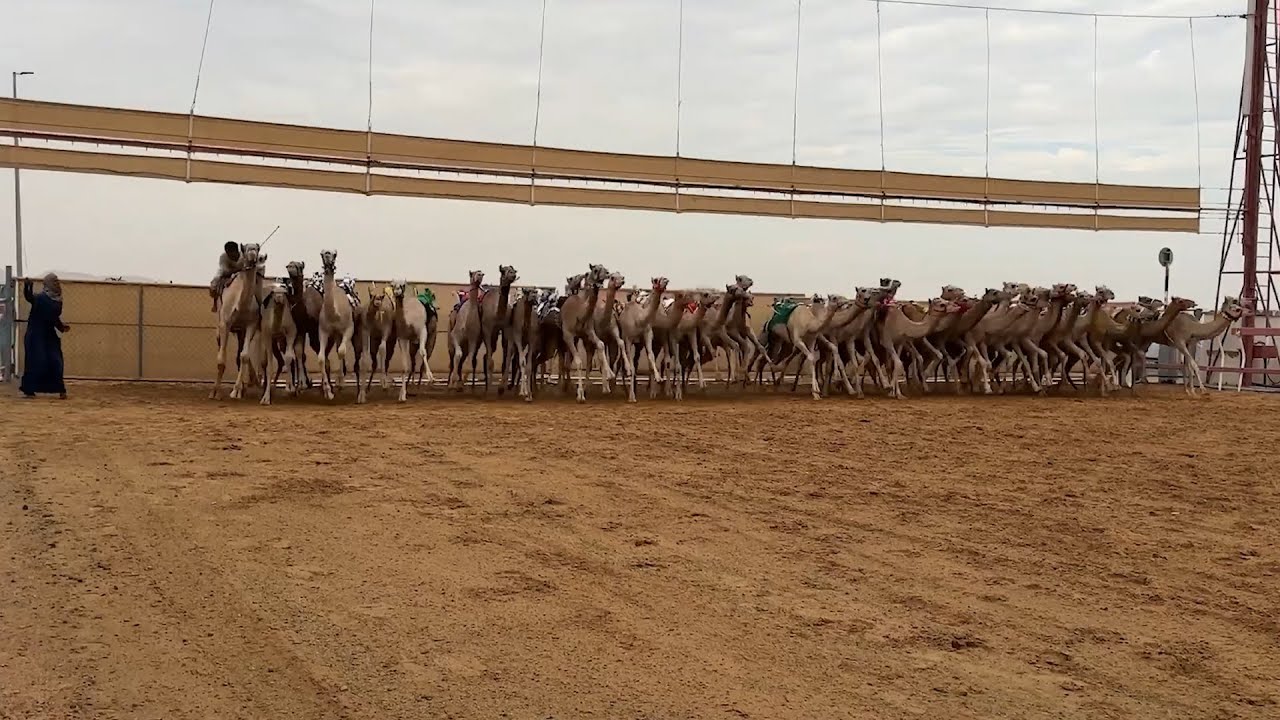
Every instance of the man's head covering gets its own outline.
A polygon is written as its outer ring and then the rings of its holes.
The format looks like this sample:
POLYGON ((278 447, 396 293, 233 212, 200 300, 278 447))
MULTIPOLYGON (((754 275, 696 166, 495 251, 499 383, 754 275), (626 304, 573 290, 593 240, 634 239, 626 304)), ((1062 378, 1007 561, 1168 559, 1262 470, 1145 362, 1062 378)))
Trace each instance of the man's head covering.
POLYGON ((55 273, 51 272, 45 275, 42 280, 44 292, 54 299, 61 300, 61 285, 58 277, 55 273))
POLYGON ((239 244, 233 241, 229 241, 224 244, 224 250, 228 257, 232 259, 238 259, 240 255, 240 249, 239 244))

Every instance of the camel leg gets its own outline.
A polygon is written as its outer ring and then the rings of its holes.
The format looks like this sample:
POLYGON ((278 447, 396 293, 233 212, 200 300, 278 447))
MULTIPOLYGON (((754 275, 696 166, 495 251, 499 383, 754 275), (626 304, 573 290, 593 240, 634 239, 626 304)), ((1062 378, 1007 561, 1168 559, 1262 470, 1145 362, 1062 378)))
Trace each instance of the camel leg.
MULTIPOLYGON (((406 402, 407 398, 407 389, 409 376, 412 372, 414 362, 408 361, 408 370, 403 374, 397 401, 401 403, 406 402)), ((411 357, 409 341, 407 337, 397 338, 396 344, 398 349, 402 356, 407 359, 411 357)))
POLYGON ((888 358, 892 363, 892 377, 889 381, 889 396, 897 399, 901 399, 905 397, 901 389, 901 384, 906 382, 906 373, 902 361, 901 354, 898 349, 890 345, 885 345, 884 348, 888 358))
POLYGON ((249 325, 243 332, 238 355, 238 367, 237 377, 230 396, 233 399, 240 399, 243 395, 244 390, 253 361, 252 343, 253 331, 253 326, 249 325))
MULTIPOLYGON (((271 347, 267 352, 263 353, 263 383, 264 387, 260 400, 260 405, 271 405, 272 399, 272 389, 282 367, 279 361, 279 357, 274 352, 275 348, 271 347), (271 378, 270 371, 271 366, 270 363, 273 357, 277 357, 277 373, 275 378, 271 378)), ((270 344, 274 346, 274 339, 270 344)))
POLYGON ((219 399, 222 382, 226 367, 226 348, 228 339, 228 330, 225 324, 220 322, 217 333, 217 340, 218 348, 216 354, 216 374, 214 386, 210 393, 209 398, 215 400, 219 399))
POLYGON ((576 384, 576 401, 580 403, 585 403, 585 383, 589 376, 589 368, 586 363, 584 343, 579 339, 575 338, 570 345, 570 349, 573 355, 572 366, 572 370, 575 376, 576 384))
POLYGON ((624 369, 627 375, 628 402, 634 403, 637 401, 635 393, 635 386, 634 381, 635 369, 632 363, 631 354, 628 349, 624 340, 619 335, 616 339, 619 354, 624 365, 624 369))

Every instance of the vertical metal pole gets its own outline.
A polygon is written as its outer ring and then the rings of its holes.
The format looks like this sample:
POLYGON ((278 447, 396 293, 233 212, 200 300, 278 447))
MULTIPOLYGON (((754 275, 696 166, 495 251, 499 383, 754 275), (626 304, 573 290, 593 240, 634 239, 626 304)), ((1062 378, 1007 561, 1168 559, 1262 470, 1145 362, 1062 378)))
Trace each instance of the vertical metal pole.
POLYGON ((1169 299, 1170 271, 1170 265, 1164 265, 1164 302, 1167 306, 1169 299))
MULTIPOLYGON (((14 179, 14 207, 15 229, 15 244, 17 276, 24 277, 23 257, 24 253, 23 246, 21 212, 20 168, 15 164, 13 171, 14 179)), ((11 72, 13 99, 18 99, 17 85, 18 71, 11 72)), ((14 139, 14 147, 19 146, 19 139, 15 134, 14 139)))
MULTIPOLYGON (((1249 55, 1246 59, 1247 86, 1245 90, 1246 112, 1245 165, 1242 202, 1244 207, 1241 243, 1243 266, 1242 288, 1240 301, 1245 309, 1241 327, 1254 327, 1257 307, 1257 263, 1262 173, 1263 108, 1267 58, 1267 17, 1270 0, 1251 0, 1249 55)), ((1254 340, 1253 336, 1243 336, 1242 360, 1244 369, 1252 368, 1254 340)), ((1242 384, 1252 385, 1252 376, 1246 373, 1242 384)))
POLYGON ((14 352, 16 348, 16 324, 14 320, 17 312, 14 274, 12 265, 5 265, 4 284, 0 289, 0 303, 3 307, 3 311, 0 315, 0 374, 3 382, 11 383, 14 376, 14 352))
POLYGON ((136 368, 136 379, 143 380, 144 362, 144 286, 140 283, 137 287, 137 313, 136 324, 137 338, 136 349, 137 353, 136 368))

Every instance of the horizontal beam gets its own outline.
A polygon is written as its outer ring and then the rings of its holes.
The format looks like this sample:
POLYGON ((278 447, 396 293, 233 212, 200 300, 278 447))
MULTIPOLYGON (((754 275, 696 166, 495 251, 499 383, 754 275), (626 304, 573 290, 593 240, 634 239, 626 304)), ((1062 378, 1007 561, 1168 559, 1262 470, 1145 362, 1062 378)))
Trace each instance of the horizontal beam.
POLYGON ((1058 182, 830 168, 603 152, 443 139, 271 123, 194 115, 0 98, 0 135, 36 134, 86 142, 115 140, 160 148, 197 147, 232 154, 288 155, 303 160, 452 170, 485 174, 506 174, 661 185, 901 199, 921 199, 998 204, 1030 204, 1071 207, 1197 212, 1200 208, 1200 188, 1058 182))
POLYGON ((689 193, 638 191, 525 183, 479 182, 216 161, 194 158, 108 153, 23 146, 0 146, 0 167, 18 167, 40 170, 370 194, 545 205, 767 216, 985 226, 1195 233, 1200 229, 1197 217, 1146 217, 1083 213, 1054 213, 945 208, 874 203, 853 203, 723 196, 689 193))

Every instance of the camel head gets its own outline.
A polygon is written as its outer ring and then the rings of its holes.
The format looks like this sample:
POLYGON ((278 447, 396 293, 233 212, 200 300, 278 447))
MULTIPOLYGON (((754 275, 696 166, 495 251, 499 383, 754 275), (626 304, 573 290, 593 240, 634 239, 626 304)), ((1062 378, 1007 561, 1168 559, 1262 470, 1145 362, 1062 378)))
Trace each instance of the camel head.
POLYGON ((1095 294, 1100 297, 1105 297, 1104 302, 1108 302, 1114 299, 1114 292, 1104 285, 1098 285, 1095 289, 1095 294))
MULTIPOLYGON (((401 301, 405 298, 407 284, 404 279, 396 279, 391 282, 392 291, 392 295, 397 301, 401 301)), ((378 293, 378 295, 385 298, 385 293, 378 293)), ((375 297, 371 295, 371 302, 375 301, 375 297)))
POLYGON ((332 273, 336 271, 336 266, 337 250, 322 250, 321 255, 322 267, 326 273, 332 273))
POLYGON ((651 288, 654 293, 664 293, 669 283, 668 278, 660 276, 651 279, 651 288))
POLYGON ((619 272, 614 272, 609 275, 608 282, 609 288, 616 291, 624 286, 625 282, 625 276, 619 272))
POLYGON ((586 274, 578 274, 566 278, 565 293, 567 295, 575 295, 582 287, 586 278, 586 274))
POLYGON ((505 288, 509 288, 518 278, 517 270, 512 266, 504 265, 499 265, 500 281, 500 285, 505 288))
POLYGON ((272 284, 270 291, 269 301, 273 303, 278 303, 287 308, 289 289, 286 277, 282 278, 272 284))
POLYGON ((540 296, 540 292, 538 288, 534 287, 525 287, 520 289, 519 299, 529 305, 535 304, 540 296))
POLYGON ((882 288, 872 287, 856 287, 854 301, 857 306, 861 308, 865 308, 870 307, 878 302, 884 291, 882 288))
POLYGON ((1069 299, 1075 290, 1075 286, 1067 283, 1057 283, 1052 286, 1050 290, 1050 298, 1056 300, 1064 300, 1069 299))
POLYGON ((483 282, 484 276, 484 272, 481 270, 473 270, 469 272, 469 284, 471 288, 479 288, 483 282))
POLYGON ((286 271, 288 278, 295 280, 299 280, 304 277, 305 263, 302 261, 292 261, 286 264, 286 271))
POLYGON ((928 314, 933 315, 944 315, 957 311, 958 307, 955 303, 940 297, 930 299, 928 303, 928 314))
POLYGON ((896 293, 901 286, 901 281, 889 278, 880 278, 880 287, 884 292, 882 296, 882 300, 887 302, 892 300, 896 297, 896 293))
POLYGON ((745 307, 749 307, 753 305, 755 295, 749 291, 743 291, 739 296, 739 302, 745 307))
POLYGON ((941 288, 940 298, 941 297, 946 300, 953 301, 964 298, 964 290, 954 285, 946 285, 941 288))
POLYGON ((1017 297, 1021 298, 1030 295, 1032 290, 1030 286, 1026 283, 1008 282, 1004 282, 1002 288, 1008 294, 1010 299, 1017 297))
POLYGON ((589 264, 588 277, 595 287, 599 288, 607 281, 610 275, 609 271, 605 266, 597 264, 589 264))
POLYGON ((998 304, 1003 297, 1003 291, 1001 290, 990 288, 986 288, 980 300, 983 302, 989 303, 992 305, 998 304))
POLYGON ((243 267, 247 268, 254 267, 267 260, 265 254, 260 254, 260 245, 256 243, 249 243, 241 246, 241 255, 243 263, 243 267))
POLYGON ((1173 313, 1180 313, 1184 311, 1191 310, 1195 308, 1197 304, 1195 301, 1190 299, 1175 296, 1172 297, 1168 307, 1173 309, 1173 313))
POLYGON ((1223 298, 1221 309, 1221 313, 1233 321, 1240 319, 1244 313, 1244 307, 1236 297, 1227 296, 1223 298))
POLYGON ((734 284, 740 291, 748 291, 753 285, 753 280, 749 276, 743 275, 736 275, 734 284))

